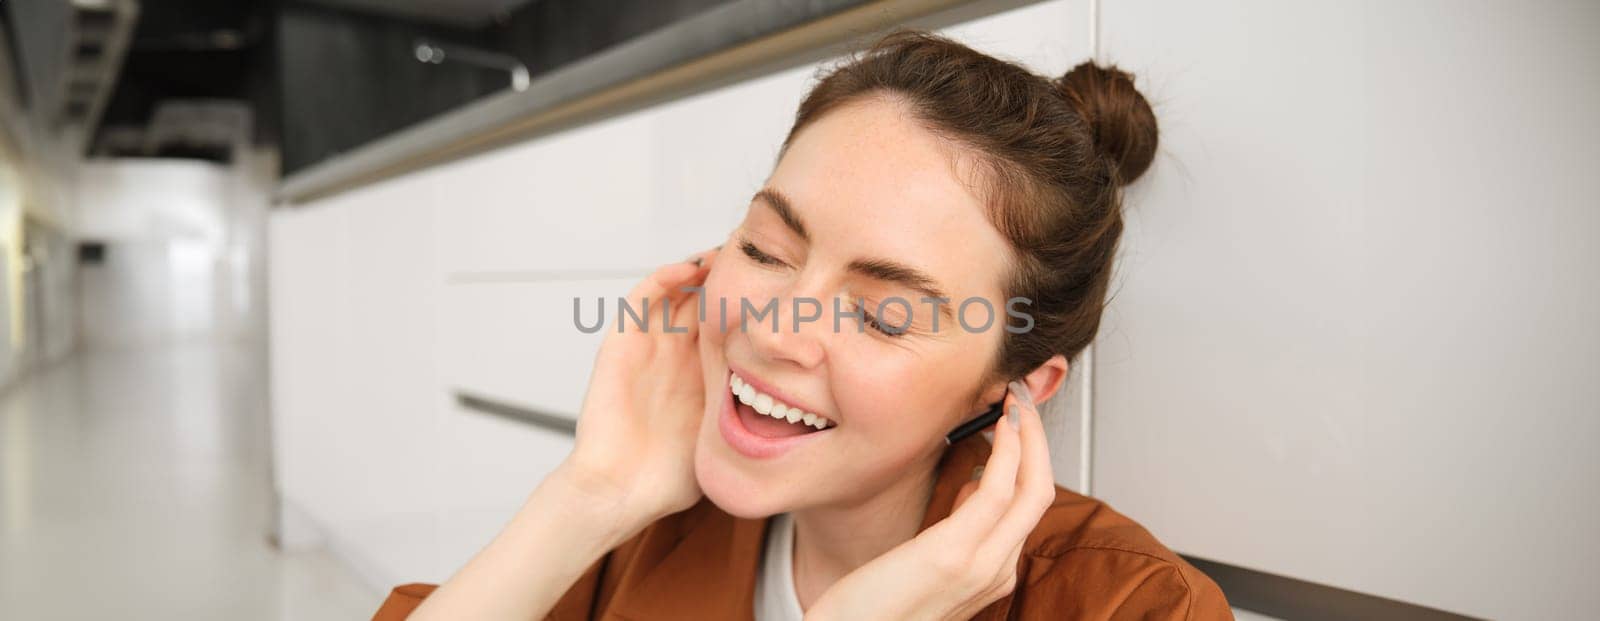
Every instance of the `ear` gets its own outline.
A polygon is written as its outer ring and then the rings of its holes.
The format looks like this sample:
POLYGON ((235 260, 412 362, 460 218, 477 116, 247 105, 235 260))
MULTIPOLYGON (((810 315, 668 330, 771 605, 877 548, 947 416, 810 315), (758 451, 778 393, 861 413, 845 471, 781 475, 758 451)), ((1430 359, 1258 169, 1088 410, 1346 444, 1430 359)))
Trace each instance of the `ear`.
POLYGON ((1029 373, 1021 378, 1036 403, 1041 405, 1063 387, 1068 376, 1069 364, 1063 355, 1056 354, 1029 373))

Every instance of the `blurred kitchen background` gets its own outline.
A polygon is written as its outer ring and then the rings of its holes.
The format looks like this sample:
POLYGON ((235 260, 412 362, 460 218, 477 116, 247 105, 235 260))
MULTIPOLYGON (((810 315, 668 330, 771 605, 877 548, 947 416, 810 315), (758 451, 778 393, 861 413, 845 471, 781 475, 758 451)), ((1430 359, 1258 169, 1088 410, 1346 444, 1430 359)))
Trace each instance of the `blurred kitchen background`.
POLYGON ((1245 619, 1593 619, 1600 608, 1600 182, 1600 2, 1431 0, 1292 3, 1240 0, 0 0, 0 619, 367 619, 393 584, 442 580, 490 537, 566 450, 596 340, 570 327, 570 297, 619 294, 652 266, 719 243, 769 170, 798 102, 817 71, 892 26, 929 27, 1052 76, 1089 57, 1133 70, 1161 120, 1161 156, 1132 191, 1117 289, 1100 337, 1049 409, 1058 483, 1108 500, 1214 577, 1245 619))

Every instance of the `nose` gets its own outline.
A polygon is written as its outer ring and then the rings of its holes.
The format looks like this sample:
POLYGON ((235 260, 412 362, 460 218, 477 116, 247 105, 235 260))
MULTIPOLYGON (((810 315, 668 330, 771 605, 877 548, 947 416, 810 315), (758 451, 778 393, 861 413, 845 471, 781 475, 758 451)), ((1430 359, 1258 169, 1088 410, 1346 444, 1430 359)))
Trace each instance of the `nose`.
MULTIPOLYGON (((785 295, 776 296, 776 308, 758 322, 753 315, 743 323, 754 352, 766 360, 773 362, 786 362, 802 369, 814 369, 825 360, 824 340, 822 331, 831 325, 823 297, 807 291, 814 288, 797 286, 788 289, 785 295)), ((767 300, 752 301, 752 305, 770 304, 767 300)))

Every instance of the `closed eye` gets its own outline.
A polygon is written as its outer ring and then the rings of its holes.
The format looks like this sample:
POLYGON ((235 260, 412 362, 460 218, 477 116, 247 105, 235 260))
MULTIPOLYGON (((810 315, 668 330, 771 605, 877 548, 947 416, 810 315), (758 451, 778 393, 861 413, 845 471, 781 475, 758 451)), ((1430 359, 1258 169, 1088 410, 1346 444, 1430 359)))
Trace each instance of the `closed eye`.
POLYGON ((869 303, 854 304, 856 312, 860 313, 863 322, 866 326, 883 335, 892 338, 904 337, 910 331, 908 323, 893 323, 874 315, 867 310, 869 303))
POLYGON ((782 261, 764 252, 748 240, 741 240, 740 244, 740 248, 743 253, 752 260, 763 265, 776 266, 787 265, 782 261))
MULTIPOLYGON (((905 336, 908 330, 905 326, 887 324, 881 319, 868 312, 864 306, 858 306, 857 310, 861 315, 862 323, 883 335, 890 338, 897 338, 905 336)), ((759 264, 770 266, 787 266, 785 262, 764 252, 747 239, 741 239, 739 245, 740 250, 749 258, 759 264)))
POLYGON ((863 321, 871 328, 889 337, 896 338, 904 336, 907 330, 903 327, 899 325, 887 325, 880 319, 869 313, 864 308, 859 310, 863 316, 863 321))

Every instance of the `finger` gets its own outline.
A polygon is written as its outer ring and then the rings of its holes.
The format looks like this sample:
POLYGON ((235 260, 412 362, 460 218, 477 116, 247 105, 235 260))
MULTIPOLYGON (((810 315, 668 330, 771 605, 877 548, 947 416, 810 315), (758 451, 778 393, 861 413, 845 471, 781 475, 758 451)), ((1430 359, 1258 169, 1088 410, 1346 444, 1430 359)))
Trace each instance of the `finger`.
POLYGON ((687 262, 677 262, 661 266, 648 275, 631 290, 627 296, 629 302, 635 304, 635 308, 641 308, 646 300, 655 301, 662 300, 700 272, 700 266, 687 262))
POLYGON ((692 337, 698 334, 699 330, 702 298, 699 291, 691 291, 681 296, 672 303, 669 318, 669 324, 674 334, 684 334, 692 337))
POLYGON ((685 279, 677 283, 668 294, 676 301, 683 297, 692 297, 698 293, 697 289, 703 286, 706 278, 709 274, 718 250, 714 249, 697 252, 689 256, 685 262, 695 266, 696 270, 685 279))
POLYGON ((698 335, 700 322, 704 322, 704 307, 706 296, 706 278, 710 276, 710 271, 722 249, 722 244, 708 250, 703 250, 690 255, 690 261, 700 268, 698 274, 694 275, 693 282, 680 286, 680 290, 691 289, 685 291, 682 301, 678 301, 687 309, 693 310, 693 315, 688 314, 682 315, 687 319, 694 317, 689 329, 698 335))
POLYGON ((722 247, 721 245, 715 247, 697 252, 689 257, 690 262, 694 262, 698 259, 701 265, 708 267, 715 259, 719 254, 722 247))
POLYGON ((1016 477, 1021 456, 1017 431, 1007 420, 1007 414, 994 427, 994 442, 978 487, 958 511, 954 511, 949 519, 956 528, 974 538, 974 542, 981 542, 1009 507, 1011 499, 1015 492, 1016 477))
POLYGON ((965 484, 959 489, 951 510, 953 512, 959 509, 973 493, 975 493, 979 486, 979 481, 975 478, 965 484))
POLYGON ((1049 455, 1048 440, 1042 422, 1042 417, 1025 384, 1019 381, 1013 381, 1010 388, 1014 393, 1016 403, 1019 407, 1017 424, 1021 455, 1018 477, 1018 491, 1032 490, 1036 492, 1047 489, 1053 498, 1054 478, 1049 455))
MULTIPOLYGON (((662 265, 642 280, 628 293, 625 303, 643 318, 647 325, 657 328, 665 324, 659 323, 663 307, 674 306, 693 291, 687 292, 682 288, 696 286, 703 280, 705 272, 703 266, 686 261, 662 265)), ((673 312, 673 325, 677 325, 679 313, 673 312)), ((623 321, 620 308, 618 321, 623 321)))
POLYGON ((992 533, 992 545, 1007 549, 1024 541, 1034 528, 1055 497, 1055 486, 1042 419, 1027 392, 1027 388, 1019 382, 1014 382, 1014 396, 1007 401, 1014 401, 1017 408, 1019 445, 1021 454, 1016 482, 1016 493, 1010 506, 999 520, 992 533))

